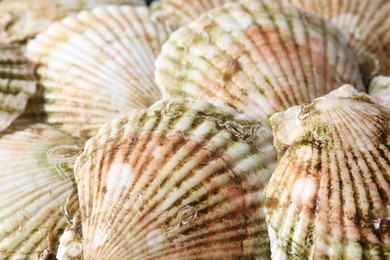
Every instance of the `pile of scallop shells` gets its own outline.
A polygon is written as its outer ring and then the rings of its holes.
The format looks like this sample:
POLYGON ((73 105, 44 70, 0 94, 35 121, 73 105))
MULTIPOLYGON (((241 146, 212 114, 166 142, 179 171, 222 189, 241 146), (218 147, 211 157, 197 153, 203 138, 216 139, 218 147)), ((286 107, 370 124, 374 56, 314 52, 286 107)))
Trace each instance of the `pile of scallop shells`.
POLYGON ((142 0, 1 0, 0 9, 0 259, 321 259, 390 259, 390 0, 158 0, 149 5, 142 0))

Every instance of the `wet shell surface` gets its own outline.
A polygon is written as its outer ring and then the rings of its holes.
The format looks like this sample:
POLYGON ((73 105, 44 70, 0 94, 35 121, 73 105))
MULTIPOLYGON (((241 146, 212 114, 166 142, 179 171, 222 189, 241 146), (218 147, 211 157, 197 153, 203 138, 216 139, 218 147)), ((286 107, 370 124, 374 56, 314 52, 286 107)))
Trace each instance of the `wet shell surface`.
POLYGON ((274 113, 311 100, 327 93, 338 87, 343 83, 354 83, 359 89, 363 89, 357 62, 339 31, 323 20, 289 5, 283 6, 275 1, 245 0, 240 3, 229 3, 208 13, 192 23, 175 31, 164 45, 156 63, 156 81, 164 91, 165 96, 202 99, 219 106, 229 106, 257 121, 268 122, 268 118, 274 113))
POLYGON ((34 37, 39 33, 43 31, 53 22, 61 19, 70 14, 79 12, 84 9, 89 9, 99 5, 118 4, 127 4, 140 5, 145 3, 141 0, 2 0, 0 3, 0 38, 5 42, 23 41, 34 37))
POLYGON ((160 51, 162 43, 168 38, 168 33, 161 23, 152 21, 147 7, 113 6, 108 7, 97 7, 90 11, 82 11, 76 16, 67 17, 60 22, 54 24, 28 44, 27 56, 39 66, 37 72, 43 95, 43 109, 47 116, 46 122, 57 126, 74 135, 91 136, 102 124, 127 112, 132 108, 147 108, 162 96, 154 81, 154 59, 160 51))
POLYGON ((71 219, 78 206, 76 186, 71 168, 68 164, 75 160, 75 156, 80 150, 75 139, 64 133, 45 125, 33 125, 28 128, 3 136, 0 140, 0 235, 0 259, 36 259, 40 257, 54 255, 57 247, 59 238, 67 225, 67 218, 71 219))
POLYGON ((206 13, 210 10, 229 2, 236 2, 239 0, 160 0, 158 1, 154 1, 151 6, 152 14, 153 17, 163 20, 169 24, 172 28, 176 29, 191 22, 195 20, 200 16, 206 13))
POLYGON ((84 152, 76 163, 75 172, 79 192, 83 233, 84 259, 198 259, 269 258, 269 242, 262 207, 262 190, 274 168, 276 161, 270 129, 239 118, 206 102, 182 100, 156 102, 149 110, 134 110, 129 114, 102 127, 97 135, 88 141, 84 152))
POLYGON ((319 98, 308 104, 290 109, 283 113, 275 114, 271 119, 274 131, 276 145, 279 151, 285 151, 264 192, 266 213, 271 243, 272 259, 390 259, 390 124, 390 110, 373 102, 366 94, 358 93, 351 85, 346 85, 326 96, 319 98))
POLYGON ((361 70, 367 82, 373 77, 377 75, 390 75, 390 21, 388 18, 390 11, 390 1, 386 0, 283 0, 293 4, 301 8, 315 13, 328 20, 341 29, 346 36, 353 50, 359 59, 361 70))
POLYGON ((390 76, 376 76, 371 82, 369 89, 369 94, 380 104, 390 109, 390 76))
POLYGON ((34 74, 34 68, 32 64, 28 62, 24 54, 24 46, 16 43, 8 44, 4 43, 0 43, 0 132, 7 128, 24 110, 30 97, 36 92, 36 82, 34 74))

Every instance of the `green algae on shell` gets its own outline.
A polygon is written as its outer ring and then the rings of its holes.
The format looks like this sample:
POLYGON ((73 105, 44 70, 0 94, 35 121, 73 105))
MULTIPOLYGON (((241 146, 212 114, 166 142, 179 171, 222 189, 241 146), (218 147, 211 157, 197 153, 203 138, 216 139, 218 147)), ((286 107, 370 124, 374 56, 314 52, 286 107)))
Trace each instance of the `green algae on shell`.
POLYGON ((360 90, 364 89, 356 59, 339 30, 322 19, 289 5, 282 5, 276 1, 260 0, 245 0, 238 3, 228 3, 207 13, 188 25, 182 27, 173 33, 164 45, 156 61, 156 82, 163 89, 165 97, 181 97, 205 100, 219 106, 229 106, 257 121, 268 123, 268 119, 273 113, 284 110, 292 106, 301 104, 328 93, 345 83, 355 84, 360 90))
POLYGON ((17 130, 0 138, 0 223, 0 259, 36 259, 44 255, 51 255, 55 254, 60 236, 67 225, 67 219, 71 219, 78 206, 77 192, 72 167, 67 164, 74 162, 79 149, 77 140, 65 133, 45 125, 40 124, 30 126, 21 130, 17 130))
POLYGON ((277 259, 389 259, 390 245, 390 141, 390 110, 377 104, 366 93, 358 93, 352 86, 346 85, 310 103, 274 115, 271 119, 277 148, 282 156, 264 192, 266 217, 270 235, 272 258, 277 259))
POLYGON ((269 258, 269 242, 262 208, 263 198, 262 191, 276 164, 275 152, 272 143, 272 135, 269 128, 240 118, 223 109, 218 108, 204 101, 176 100, 162 100, 153 105, 150 109, 133 110, 127 115, 103 126, 97 135, 88 141, 84 151, 76 163, 75 174, 79 192, 82 222, 84 259, 184 259, 269 258))
POLYGON ((147 108, 162 96, 154 81, 154 61, 162 44, 168 38, 168 33, 163 23, 151 21, 149 10, 145 7, 117 6, 97 7, 89 11, 82 11, 76 16, 70 16, 52 25, 28 44, 27 51, 27 56, 38 65, 37 72, 42 90, 43 109, 37 109, 46 114, 45 120, 48 124, 56 126, 73 135, 91 137, 101 125, 127 112, 132 108, 147 108))

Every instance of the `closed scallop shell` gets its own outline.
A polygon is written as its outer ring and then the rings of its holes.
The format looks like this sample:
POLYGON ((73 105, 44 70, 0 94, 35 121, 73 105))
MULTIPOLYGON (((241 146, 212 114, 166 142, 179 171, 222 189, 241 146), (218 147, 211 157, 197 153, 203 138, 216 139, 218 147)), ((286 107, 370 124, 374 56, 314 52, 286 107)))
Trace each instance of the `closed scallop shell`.
POLYGON ((390 109, 390 76, 377 76, 371 81, 368 93, 380 104, 390 109))
POLYGON ((0 140, 0 225, 0 259, 36 259, 40 257, 54 255, 57 247, 59 238, 67 224, 67 218, 71 219, 78 206, 77 191, 72 169, 68 164, 75 161, 75 157, 80 150, 75 139, 64 133, 45 125, 39 124, 2 136, 0 140))
POLYGON ((271 243, 272 259, 389 259, 390 245, 390 116, 390 110, 375 103, 368 95, 357 92, 351 85, 346 85, 332 93, 300 107, 294 107, 282 113, 275 114, 271 119, 274 131, 276 145, 280 151, 285 150, 264 192, 266 213, 271 243))
POLYGON ((0 37, 2 41, 11 42, 28 40, 34 37, 39 33, 45 30, 53 22, 61 19, 70 14, 79 12, 79 11, 92 8, 96 6, 114 4, 125 4, 140 5, 145 3, 141 0, 60 0, 4 0, 0 2, 0 37))
POLYGON ((207 102, 182 100, 161 100, 147 110, 134 110, 129 114, 102 127, 97 135, 88 141, 83 153, 76 163, 75 174, 79 192, 82 222, 84 259, 198 259, 269 258, 269 242, 262 207, 262 191, 276 163, 275 153, 272 143, 272 135, 270 129, 246 120, 241 119, 227 111, 213 106, 207 102))
POLYGON ((24 46, 17 43, 0 43, 0 132, 6 129, 24 110, 27 105, 28 99, 36 92, 36 80, 34 74, 34 68, 24 55, 24 46))
POLYGON ((361 70, 367 82, 373 77, 377 75, 390 75, 390 21, 388 18, 390 11, 390 1, 386 0, 290 0, 283 0, 293 4, 301 8, 312 12, 328 20, 338 27, 346 36, 353 50, 357 56, 361 66, 361 70))
POLYGON ((164 89, 165 96, 194 98, 206 100, 216 105, 228 106, 261 122, 266 122, 273 113, 304 103, 333 90, 344 83, 353 83, 360 89, 364 88, 361 79, 356 59, 338 30, 320 18, 300 10, 290 5, 282 5, 276 1, 245 0, 240 3, 229 3, 208 13, 190 24, 175 31, 164 45, 156 63, 156 80, 160 87, 164 89))
POLYGON ((191 22, 195 20, 200 16, 206 13, 214 8, 221 6, 226 3, 231 2, 236 2, 239 0, 159 0, 153 2, 151 6, 152 16, 157 19, 161 19, 168 23, 172 28, 176 29, 191 22))
POLYGON ((168 32, 163 24, 151 20, 149 10, 145 7, 115 6, 108 7, 97 7, 89 11, 82 11, 76 16, 67 17, 60 22, 54 24, 28 44, 27 51, 27 56, 38 65, 37 72, 43 95, 43 110, 47 114, 46 123, 57 126, 73 135, 90 136, 103 124, 127 112, 132 108, 147 108, 162 96, 154 81, 154 61, 162 44, 168 36, 168 32))

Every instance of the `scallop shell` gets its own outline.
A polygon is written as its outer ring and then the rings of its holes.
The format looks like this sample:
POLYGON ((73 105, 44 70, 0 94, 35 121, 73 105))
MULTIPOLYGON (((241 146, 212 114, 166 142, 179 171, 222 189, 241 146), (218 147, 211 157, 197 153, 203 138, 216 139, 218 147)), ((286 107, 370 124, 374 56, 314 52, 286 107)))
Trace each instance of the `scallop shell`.
POLYGON ((156 79, 159 86, 165 90, 164 96, 196 98, 208 101, 216 105, 229 106, 261 122, 268 122, 268 118, 274 113, 305 102, 329 92, 344 83, 352 83, 363 89, 357 62, 338 30, 319 18, 290 6, 284 6, 274 1, 247 0, 240 3, 229 3, 208 13, 192 23, 175 31, 164 45, 156 63, 156 79))
POLYGON ((283 0, 315 13, 330 21, 344 32, 352 48, 357 56, 361 66, 361 70, 368 82, 373 76, 380 75, 390 75, 390 21, 388 18, 390 11, 390 1, 386 0, 317 0, 283 0))
POLYGON ((0 42, 0 132, 4 130, 22 113, 26 106, 29 98, 31 96, 36 92, 36 83, 34 75, 34 66, 28 62, 24 55, 24 46, 16 43, 8 44, 0 42))
POLYGON ((226 3, 231 2, 237 2, 237 0, 161 0, 155 1, 151 4, 152 16, 163 20, 168 23, 172 28, 176 29, 193 21, 203 14, 214 8, 221 6, 226 3))
POLYGON ((132 108, 144 108, 149 106, 161 97, 160 91, 154 81, 154 61, 168 35, 163 24, 151 20, 147 7, 113 6, 108 7, 97 7, 90 11, 82 11, 76 16, 70 16, 58 23, 54 24, 28 44, 27 56, 39 66, 37 70, 39 81, 43 88, 44 110, 47 114, 46 122, 57 126, 74 135, 82 135, 91 136, 101 125, 122 114, 126 113, 132 108))
POLYGON ((371 82, 369 89, 369 94, 380 104, 388 108, 390 108, 390 76, 376 76, 371 82))
POLYGON ((70 224, 65 230, 62 236, 61 236, 57 254, 56 257, 59 260, 69 260, 82 259, 82 230, 80 217, 79 210, 70 224))
POLYGON ((326 96, 319 98, 308 104, 290 109, 283 113, 275 114, 271 119, 278 149, 286 149, 264 192, 266 213, 270 236, 272 259, 389 259, 390 243, 390 110, 375 103, 365 94, 359 93, 350 85, 346 85, 326 96))
POLYGON ((76 13, 84 9, 89 9, 95 6, 113 4, 127 4, 140 5, 145 3, 141 0, 60 0, 4 0, 0 2, 0 37, 3 41, 10 42, 27 40, 34 37, 39 33, 43 31, 53 22, 59 20, 72 13, 76 13))
POLYGON ((84 259, 221 259, 269 257, 269 242, 262 207, 262 190, 276 164, 271 132, 269 128, 239 118, 206 102, 182 100, 164 100, 158 102, 148 110, 135 110, 122 118, 102 127, 97 135, 89 140, 83 153, 76 163, 75 174, 79 192, 83 233, 84 259))
POLYGON ((75 159, 74 154, 80 150, 75 139, 64 133, 45 125, 35 125, 20 131, 17 131, 0 139, 0 223, 0 259, 34 259, 45 256, 53 255, 58 245, 58 240, 67 224, 66 218, 72 216, 78 207, 78 202, 73 173, 68 167, 68 163, 75 159))

